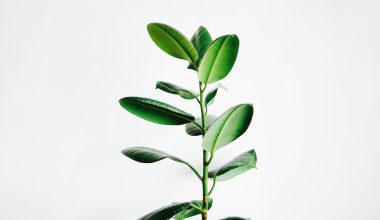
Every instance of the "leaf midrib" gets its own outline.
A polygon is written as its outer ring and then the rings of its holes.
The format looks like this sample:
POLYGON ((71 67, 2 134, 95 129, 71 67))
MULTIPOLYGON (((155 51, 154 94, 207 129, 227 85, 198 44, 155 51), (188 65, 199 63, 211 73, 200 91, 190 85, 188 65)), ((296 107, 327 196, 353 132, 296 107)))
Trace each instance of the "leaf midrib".
POLYGON ((221 49, 224 45, 227 40, 228 36, 224 39, 224 40, 221 46, 220 46, 216 56, 215 55, 215 59, 213 59, 211 68, 210 69, 207 79, 205 83, 208 84, 209 81, 211 76, 211 73, 214 67, 215 63, 215 62, 218 58, 220 54, 221 49))
POLYGON ((238 106, 232 111, 231 112, 226 118, 227 119, 223 121, 222 126, 222 127, 219 132, 218 132, 216 137, 212 148, 211 147, 211 152, 214 152, 214 148, 215 148, 217 142, 218 142, 220 135, 224 129, 226 123, 231 116, 236 110, 242 106, 243 105, 240 105, 238 106))

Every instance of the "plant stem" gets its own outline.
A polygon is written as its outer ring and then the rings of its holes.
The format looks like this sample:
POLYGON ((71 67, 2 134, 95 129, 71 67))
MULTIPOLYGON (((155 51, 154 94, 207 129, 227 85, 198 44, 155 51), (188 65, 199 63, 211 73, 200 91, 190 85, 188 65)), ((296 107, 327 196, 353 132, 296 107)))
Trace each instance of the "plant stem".
MULTIPOLYGON (((203 196, 203 205, 202 210, 203 208, 202 216, 202 220, 207 220, 208 210, 208 152, 205 150, 203 150, 203 178, 202 182, 203 196)), ((207 127, 206 126, 206 121, 205 104, 205 100, 203 94, 206 88, 206 84, 202 90, 202 84, 203 83, 199 82, 200 98, 200 107, 201 111, 202 125, 203 131, 202 136, 204 136, 206 132, 207 127)))

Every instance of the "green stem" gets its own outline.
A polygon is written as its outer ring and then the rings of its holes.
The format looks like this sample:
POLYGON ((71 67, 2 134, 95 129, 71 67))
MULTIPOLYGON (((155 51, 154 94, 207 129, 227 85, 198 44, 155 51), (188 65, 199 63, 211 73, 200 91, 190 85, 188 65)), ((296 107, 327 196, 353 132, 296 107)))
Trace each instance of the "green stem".
MULTIPOLYGON (((207 220, 208 208, 208 152, 205 150, 203 150, 203 178, 202 182, 203 196, 203 205, 202 210, 203 208, 202 216, 202 220, 207 220)), ((205 102, 204 95, 203 94, 206 88, 206 84, 203 89, 202 87, 202 83, 200 82, 199 81, 200 99, 200 107, 201 111, 202 125, 203 131, 202 136, 204 136, 206 132, 206 119, 205 106, 205 102)))

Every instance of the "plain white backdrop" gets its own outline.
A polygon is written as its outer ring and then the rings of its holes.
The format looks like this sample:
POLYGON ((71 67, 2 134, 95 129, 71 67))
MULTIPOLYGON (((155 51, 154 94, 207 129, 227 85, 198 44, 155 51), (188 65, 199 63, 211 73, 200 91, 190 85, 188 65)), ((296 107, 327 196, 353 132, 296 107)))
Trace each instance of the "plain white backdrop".
POLYGON ((258 154, 258 169, 218 184, 213 195, 215 202, 209 217, 214 220, 231 215, 238 215, 260 220, 380 220, 380 214, 380 61, 380 2, 376 0, 266 1, 200 1, 60 0, 0 0, 0 220, 134 220, 148 212, 175 201, 184 201, 201 198, 201 185, 187 168, 170 160, 148 165, 140 164, 125 158, 120 152, 124 147, 141 145, 158 148, 184 158, 200 167, 201 153, 200 138, 186 136, 183 126, 161 126, 144 121, 128 113, 118 105, 118 99, 127 96, 144 96, 162 100, 199 116, 196 103, 155 90, 155 82, 159 80, 169 81, 196 90, 197 78, 196 73, 186 69, 187 63, 169 56, 156 47, 147 34, 146 25, 151 22, 163 22, 175 27, 189 37, 201 25, 207 27, 213 37, 233 33, 238 35, 241 41, 239 56, 231 73, 222 82, 229 92, 220 91, 209 113, 219 115, 233 105, 251 101, 256 109, 250 129, 238 140, 218 152, 213 166, 220 165, 242 152, 254 147, 258 154))

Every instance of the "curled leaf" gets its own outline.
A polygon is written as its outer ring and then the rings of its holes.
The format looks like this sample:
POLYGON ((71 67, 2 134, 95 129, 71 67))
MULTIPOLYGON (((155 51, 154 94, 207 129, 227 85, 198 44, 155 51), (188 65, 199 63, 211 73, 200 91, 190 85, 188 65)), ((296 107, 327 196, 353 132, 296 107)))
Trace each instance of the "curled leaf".
POLYGON ((175 94, 176 94, 185 99, 195 99, 198 95, 198 93, 194 91, 189 90, 168 82, 158 81, 156 84, 156 88, 168 93, 175 94))
POLYGON ((256 168, 257 157, 256 153, 254 149, 252 149, 236 157, 221 167, 215 170, 210 171, 208 174, 210 177, 217 181, 224 181, 228 180, 249 170, 253 168, 256 168))

